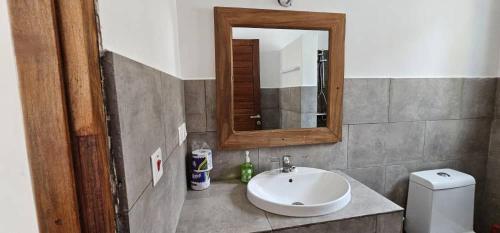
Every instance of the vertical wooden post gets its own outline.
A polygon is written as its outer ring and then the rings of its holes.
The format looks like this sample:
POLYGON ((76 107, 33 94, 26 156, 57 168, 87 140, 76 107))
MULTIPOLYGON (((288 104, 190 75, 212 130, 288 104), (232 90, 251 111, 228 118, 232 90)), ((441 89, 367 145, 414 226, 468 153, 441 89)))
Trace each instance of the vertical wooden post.
POLYGON ((68 121, 59 47, 54 2, 50 0, 10 0, 8 3, 11 19, 12 32, 17 63, 26 137, 27 149, 31 172, 40 232, 57 233, 80 232, 80 226, 78 206, 72 161, 72 152, 68 121))
POLYGON ((93 0, 9 0, 9 5, 15 50, 18 67, 27 141, 28 153, 33 180, 40 232, 96 232, 100 233, 115 232, 115 216, 110 176, 106 127, 101 82, 96 19, 93 0))
POLYGON ((98 38, 94 0, 56 0, 58 17, 63 66, 68 102, 68 110, 70 118, 70 125, 72 134, 75 170, 82 226, 83 232, 96 232, 103 233, 115 231, 113 196, 111 189, 106 127, 99 61, 98 38))

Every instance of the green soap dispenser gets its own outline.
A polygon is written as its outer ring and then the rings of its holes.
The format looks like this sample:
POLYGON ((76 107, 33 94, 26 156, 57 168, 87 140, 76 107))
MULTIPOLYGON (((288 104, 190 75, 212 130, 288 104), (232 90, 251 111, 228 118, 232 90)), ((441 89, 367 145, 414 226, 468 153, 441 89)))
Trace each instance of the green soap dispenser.
POLYGON ((245 162, 240 166, 241 170, 241 182, 246 183, 248 183, 252 177, 253 173, 253 165, 250 161, 250 157, 249 156, 250 152, 248 151, 244 152, 246 153, 245 162))

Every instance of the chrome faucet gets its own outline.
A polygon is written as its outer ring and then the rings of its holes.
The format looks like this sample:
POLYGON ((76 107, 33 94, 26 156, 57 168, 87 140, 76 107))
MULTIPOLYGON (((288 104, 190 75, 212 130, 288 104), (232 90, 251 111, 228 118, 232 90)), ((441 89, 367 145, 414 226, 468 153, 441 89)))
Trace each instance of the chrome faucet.
POLYGON ((291 156, 287 155, 284 155, 282 159, 282 170, 280 170, 284 173, 286 173, 293 172, 295 169, 295 165, 294 167, 291 163, 291 156))

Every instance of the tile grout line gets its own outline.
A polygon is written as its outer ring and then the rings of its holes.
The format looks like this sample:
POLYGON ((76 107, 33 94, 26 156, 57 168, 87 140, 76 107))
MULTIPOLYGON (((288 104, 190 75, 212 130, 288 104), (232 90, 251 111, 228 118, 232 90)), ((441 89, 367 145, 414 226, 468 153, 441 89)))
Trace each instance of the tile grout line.
POLYGON ((261 161, 260 148, 257 148, 257 155, 258 155, 257 157, 258 169, 257 173, 261 173, 261 161))
POLYGON ((390 116, 391 102, 391 98, 392 82, 392 78, 389 78, 388 94, 387 101, 388 99, 387 110, 387 122, 390 122, 390 116))
MULTIPOLYGON (((387 121, 389 125, 390 123, 390 118, 391 102, 391 97, 392 83, 393 79, 391 78, 389 78, 387 99, 388 103, 387 104, 387 121)), ((384 162, 383 166, 384 172, 384 180, 383 189, 384 195, 387 191, 387 166, 389 165, 384 162)), ((378 232, 378 219, 377 217, 376 224, 376 228, 378 232)))
POLYGON ((491 117, 472 117, 468 118, 456 118, 452 119, 450 118, 434 119, 426 119, 406 120, 399 121, 379 122, 366 122, 352 123, 348 123, 342 125, 360 125, 379 124, 389 124, 404 123, 421 122, 428 121, 432 122, 441 121, 455 121, 474 120, 495 120, 491 117))
MULTIPOLYGON (((351 170, 361 169, 378 168, 396 166, 402 166, 408 163, 433 163, 446 162, 467 161, 471 161, 469 160, 475 161, 486 158, 488 156, 480 156, 479 158, 467 159, 463 159, 457 158, 449 159, 429 160, 418 159, 410 160, 403 160, 392 163, 386 164, 375 164, 367 166, 355 167, 349 169, 353 169, 351 170)), ((341 169, 335 169, 338 170, 343 170, 341 169)), ((472 157, 476 157, 478 156, 474 156, 472 157)))
POLYGON ((458 115, 460 119, 463 115, 463 104, 464 93, 465 83, 465 79, 461 79, 460 85, 459 102, 459 110, 458 115))
POLYGON ((274 231, 274 230, 269 219, 268 214, 266 211, 263 211, 267 221, 269 225, 269 227, 271 230, 271 232, 274 231))
POLYGON ((346 142, 346 158, 347 162, 346 167, 347 165, 346 169, 350 169, 349 148, 349 143, 350 131, 351 125, 347 125, 347 129, 346 142))
POLYGON ((381 195, 387 198, 388 199, 389 199, 386 195, 386 181, 387 177, 386 173, 387 169, 387 166, 384 165, 382 168, 383 170, 383 182, 384 182, 382 186, 383 188, 381 195))
POLYGON ((493 108, 491 112, 492 112, 493 118, 494 119, 498 118, 497 117, 497 103, 498 97, 497 99, 498 93, 498 79, 496 79, 495 82, 495 92, 493 98, 493 108))
MULTIPOLYGON (((149 181, 146 186, 145 186, 141 192, 141 193, 132 204, 128 209, 128 213, 129 212, 133 210, 135 206, 143 196, 147 189, 152 185, 152 181, 149 181)), ((169 155, 167 155, 167 157, 165 161, 163 162, 162 166, 166 167, 168 162, 172 157, 174 153, 180 146, 177 144, 173 149, 169 155)))
POLYGON ((203 90, 204 106, 205 123, 205 133, 208 129, 208 119, 207 102, 207 97, 206 82, 208 81, 204 80, 203 81, 203 90))
POLYGON ((391 166, 389 165, 384 165, 384 186, 383 184, 384 188, 383 187, 384 191, 384 195, 387 191, 387 187, 388 189, 387 184, 387 167, 391 166))
MULTIPOLYGON (((161 113, 162 111, 161 115, 163 127, 165 151, 167 151, 168 141, 167 129, 168 127, 166 121, 167 123, 167 120, 163 118, 165 117, 162 110, 161 113)), ((163 164, 166 164, 166 162, 170 157, 171 155, 175 150, 177 148, 179 139, 177 133, 177 140, 176 145, 169 154, 166 155, 165 163, 164 161, 163 164)), ((163 95, 164 91, 160 91, 160 100, 162 103, 162 107, 166 107, 167 106, 166 103, 162 102, 164 101, 163 95)), ((160 73, 160 87, 162 90, 163 84, 162 86, 163 82, 162 73, 160 73)), ((166 82, 172 81, 170 80, 166 80, 166 82)), ((161 156, 161 157, 163 161, 163 156, 161 156)))
POLYGON ((425 150, 427 142, 427 136, 426 136, 428 128, 428 121, 424 121, 424 131, 423 140, 424 140, 422 148, 422 161, 423 161, 427 160, 424 158, 426 158, 426 154, 425 150))
POLYGON ((128 212, 130 213, 134 208, 139 201, 143 196, 146 191, 149 187, 151 184, 152 186, 152 182, 150 182, 152 181, 148 182, 146 186, 145 186, 141 192, 141 193, 132 204, 130 208, 129 206, 127 213, 128 212))

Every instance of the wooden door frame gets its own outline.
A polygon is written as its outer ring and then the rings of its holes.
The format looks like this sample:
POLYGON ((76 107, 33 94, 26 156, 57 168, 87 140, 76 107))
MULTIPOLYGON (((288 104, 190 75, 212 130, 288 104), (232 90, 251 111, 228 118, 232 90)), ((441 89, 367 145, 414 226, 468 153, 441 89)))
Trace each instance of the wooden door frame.
POLYGON ((8 0, 8 5, 17 64, 21 98, 26 136, 26 143, 31 174, 39 228, 40 232, 103 232, 116 232, 114 203, 106 126, 99 60, 98 33, 95 10, 94 0, 8 0))

